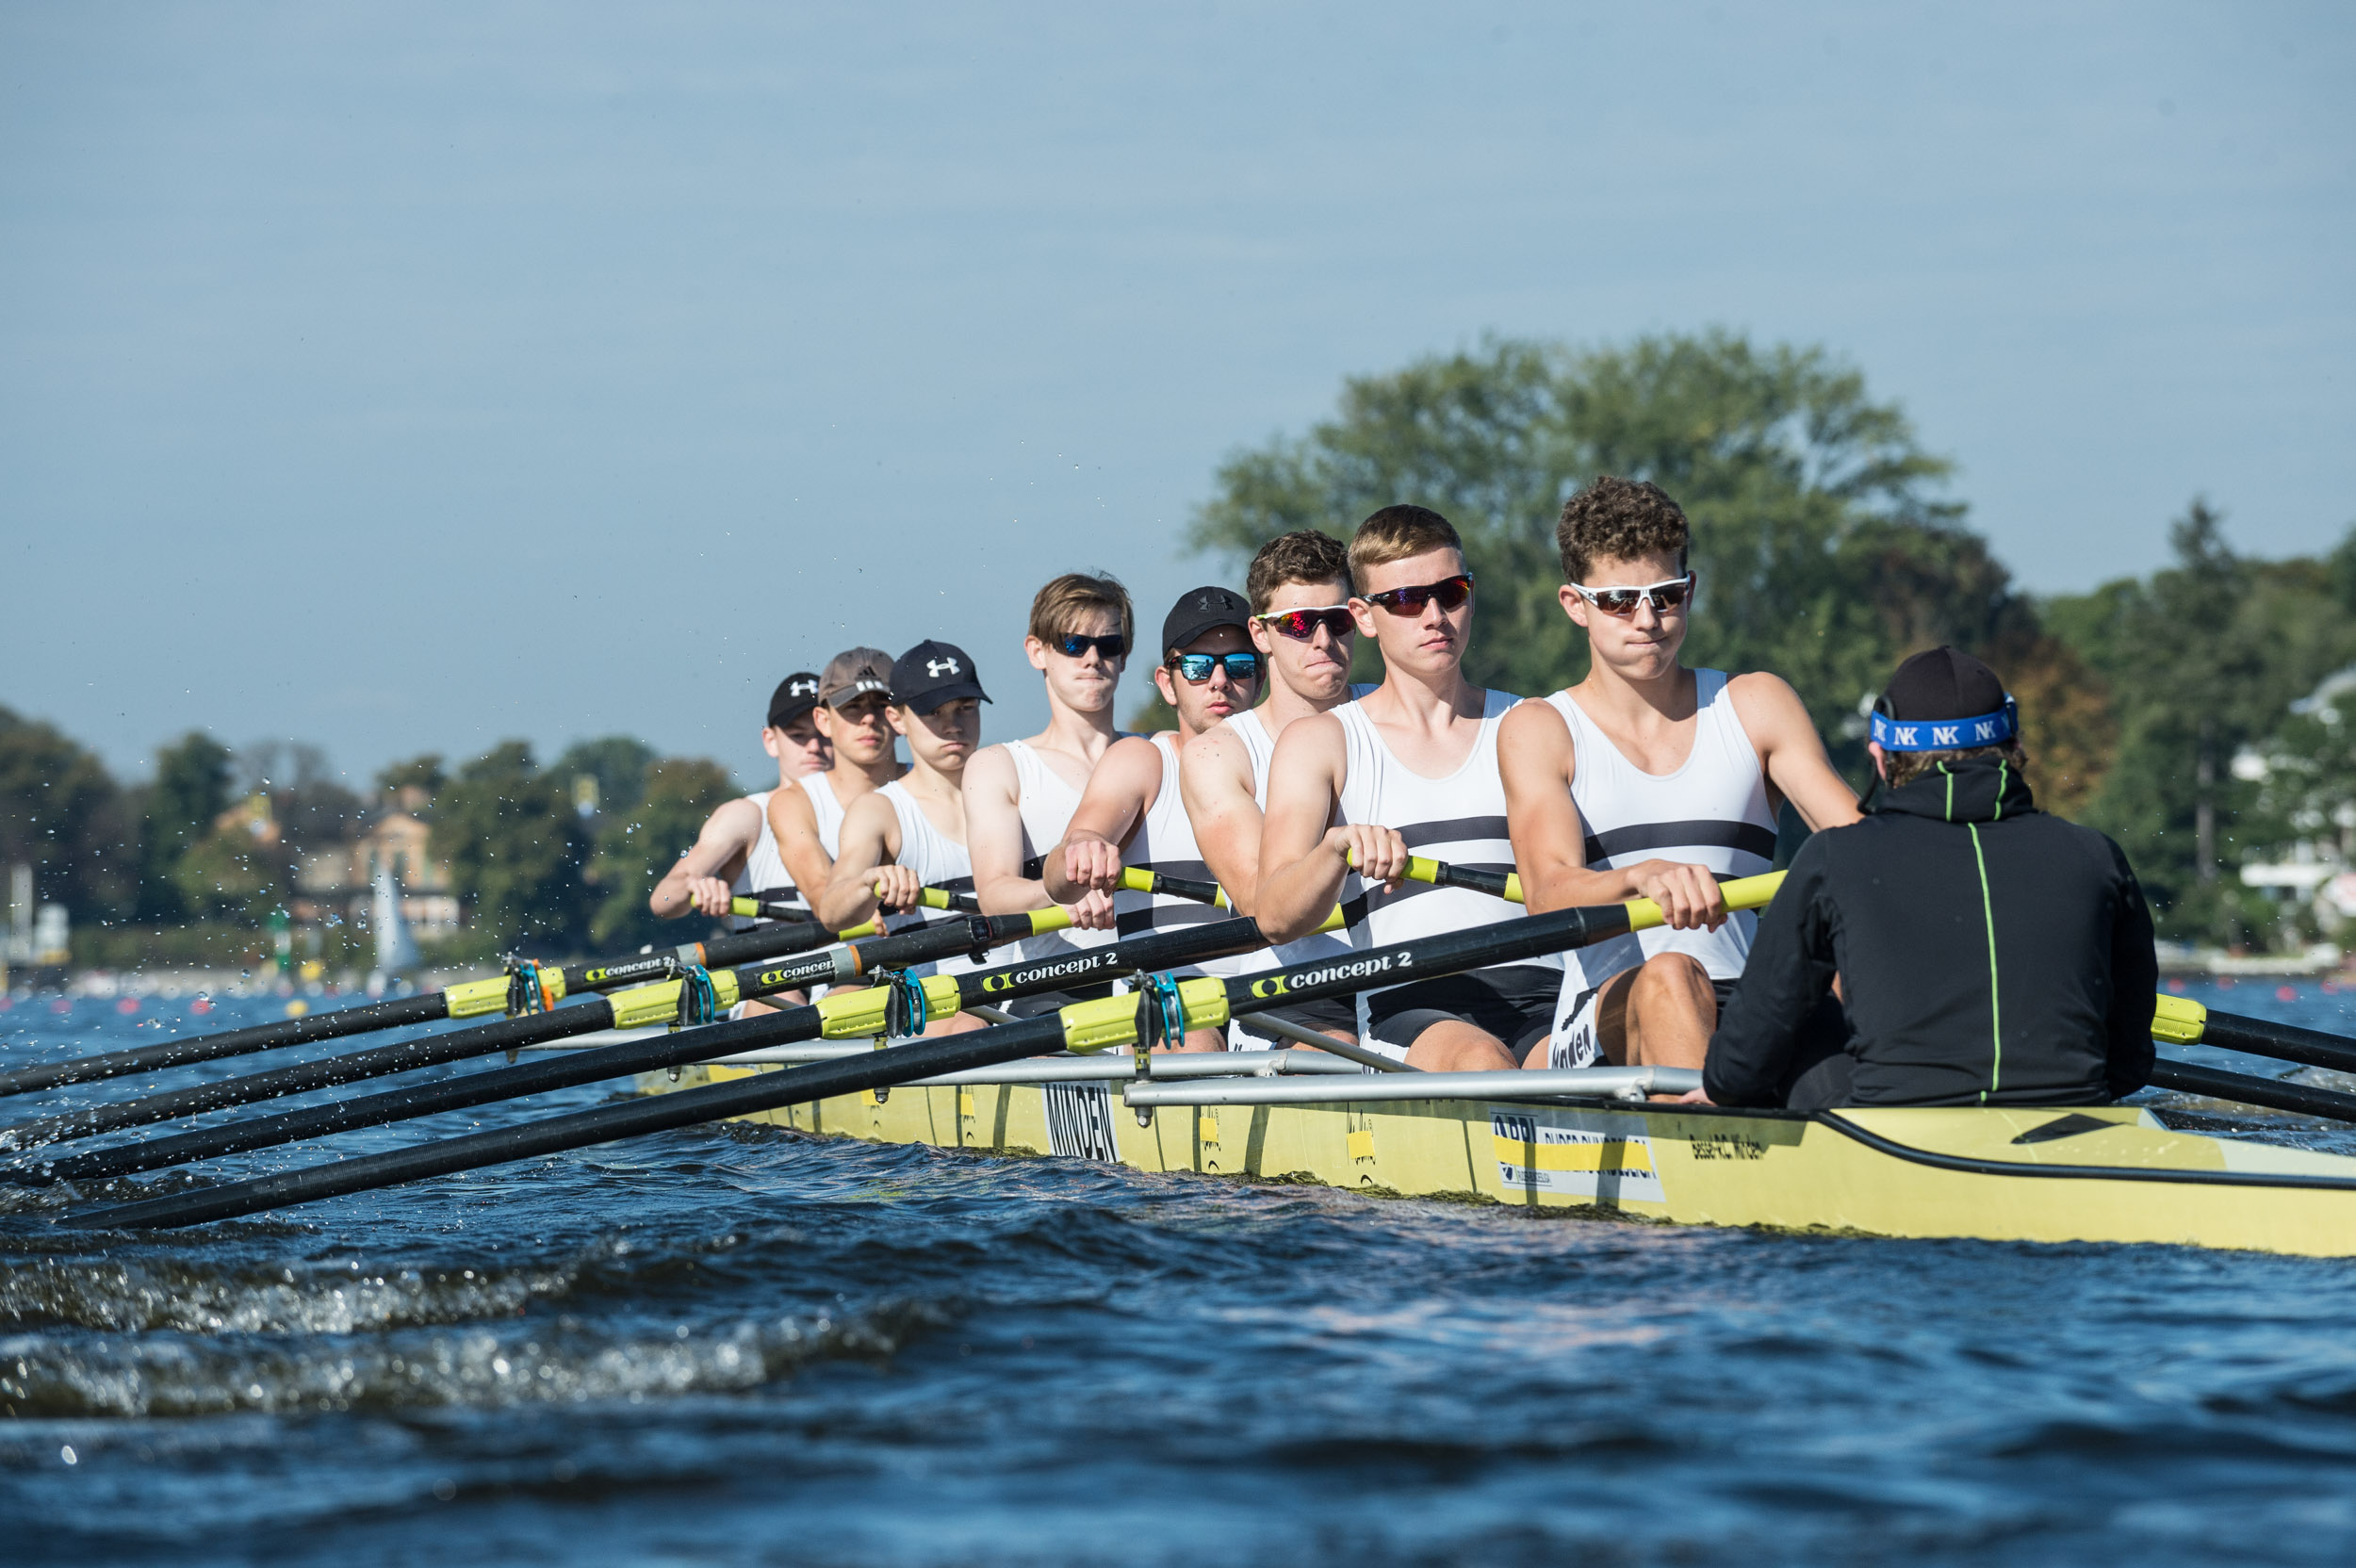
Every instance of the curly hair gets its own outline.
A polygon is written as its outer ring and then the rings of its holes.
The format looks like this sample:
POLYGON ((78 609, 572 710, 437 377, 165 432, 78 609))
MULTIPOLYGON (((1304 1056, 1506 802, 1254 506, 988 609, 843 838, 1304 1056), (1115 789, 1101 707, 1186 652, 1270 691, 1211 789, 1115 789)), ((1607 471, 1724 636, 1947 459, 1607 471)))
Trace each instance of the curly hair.
POLYGON ((1562 508, 1555 534, 1565 580, 1582 583, 1598 557, 1629 560, 1676 552, 1682 570, 1690 548, 1690 527, 1684 513, 1667 494, 1650 482, 1633 482, 1611 476, 1599 476, 1594 482, 1569 498, 1562 508))
POLYGON ((1900 788, 1931 772, 1940 763, 1953 763, 1969 759, 1984 757, 2002 757, 2017 771, 2025 772, 2028 764, 2026 753, 2017 738, 1995 745, 1957 750, 1913 752, 1886 751, 1883 755, 1883 767, 1889 788, 1900 788))
POLYGON ((1251 561, 1247 578, 1247 596, 1254 614, 1266 612, 1276 590, 1288 583, 1313 584, 1349 580, 1349 561, 1345 547, 1329 535, 1317 530, 1300 530, 1277 536, 1263 545, 1251 561))

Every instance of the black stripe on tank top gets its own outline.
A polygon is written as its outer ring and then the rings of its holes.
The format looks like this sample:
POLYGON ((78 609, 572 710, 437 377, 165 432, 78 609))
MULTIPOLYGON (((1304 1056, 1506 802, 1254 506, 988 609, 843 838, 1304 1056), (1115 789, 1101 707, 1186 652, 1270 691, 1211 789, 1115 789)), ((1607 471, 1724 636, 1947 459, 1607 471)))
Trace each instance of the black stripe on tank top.
POLYGON ((1410 850, 1436 843, 1481 841, 1504 841, 1509 839, 1508 819, 1502 815, 1463 818, 1405 825, 1396 827, 1404 842, 1410 850))
POLYGON ((1116 934, 1124 937, 1147 930, 1227 921, 1235 917, 1232 911, 1208 905, 1189 902, 1158 905, 1146 908, 1131 910, 1117 916, 1116 934))
POLYGON ((1587 863, 1592 866, 1612 857, 1640 851, 1688 846, 1724 847, 1752 854, 1772 862, 1778 840, 1775 830, 1744 822, 1717 820, 1635 824, 1585 837, 1584 848, 1587 863))
POLYGON ((1213 879, 1206 862, 1200 860, 1167 860, 1157 859, 1135 862, 1123 862, 1137 869, 1159 873, 1170 876, 1188 880, 1208 881, 1213 879))

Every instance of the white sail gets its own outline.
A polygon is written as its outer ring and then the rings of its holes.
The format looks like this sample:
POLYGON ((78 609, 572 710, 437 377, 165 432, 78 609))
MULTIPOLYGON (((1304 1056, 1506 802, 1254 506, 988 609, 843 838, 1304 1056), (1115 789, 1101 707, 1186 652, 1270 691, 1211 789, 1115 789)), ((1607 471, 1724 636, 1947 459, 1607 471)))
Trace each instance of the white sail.
POLYGON ((401 909, 399 886, 389 866, 380 866, 374 884, 371 921, 376 941, 375 974, 389 977, 415 972, 422 967, 422 958, 401 909))

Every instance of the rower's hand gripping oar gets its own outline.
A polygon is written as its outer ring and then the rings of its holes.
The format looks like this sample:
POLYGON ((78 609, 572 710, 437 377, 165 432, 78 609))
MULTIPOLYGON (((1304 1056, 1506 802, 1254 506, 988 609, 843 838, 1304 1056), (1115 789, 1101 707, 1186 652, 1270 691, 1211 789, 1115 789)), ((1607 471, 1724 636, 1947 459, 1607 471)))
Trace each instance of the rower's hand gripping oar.
POLYGON ((346 1084, 614 1028, 710 1022, 744 1000, 813 984, 840 984, 885 969, 983 951, 1006 941, 1065 927, 1070 917, 1059 908, 992 919, 967 917, 940 922, 893 936, 881 936, 808 956, 732 971, 693 970, 677 977, 562 1008, 121 1102, 106 1102, 0 1129, 0 1149, 28 1150, 215 1110, 346 1084))
MULTIPOLYGON (((1251 975, 1146 983, 1136 994, 1069 1005, 1058 1013, 978 1031, 926 1038, 882 1051, 591 1110, 74 1216, 62 1222, 87 1229, 173 1227, 199 1223, 685 1127, 1064 1050, 1087 1052, 1182 1037, 1186 1029, 1223 1026, 1235 1010, 1355 993, 1364 988, 1564 951, 1662 923, 1660 909, 1642 900, 1622 905, 1565 909, 1251 975)), ((1751 907, 1766 901, 1782 875, 1774 874, 1726 885, 1730 906, 1751 907)), ((724 1026, 729 1045, 745 1040, 765 1020, 724 1026)))
POLYGON ((406 998, 388 999, 267 1024, 0 1071, 0 1097, 152 1071, 419 1023, 544 1011, 568 996, 616 989, 692 968, 722 968, 829 945, 837 937, 818 926, 777 924, 602 963, 560 966, 518 962, 506 973, 406 998))

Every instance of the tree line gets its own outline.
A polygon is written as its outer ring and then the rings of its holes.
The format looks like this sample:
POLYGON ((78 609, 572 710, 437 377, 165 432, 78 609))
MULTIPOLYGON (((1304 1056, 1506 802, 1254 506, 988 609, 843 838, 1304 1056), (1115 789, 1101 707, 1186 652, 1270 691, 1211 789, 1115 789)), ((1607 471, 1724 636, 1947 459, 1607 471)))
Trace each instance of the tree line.
POLYGON ((1559 610, 1553 529, 1562 500, 1599 473, 1655 482, 1681 503, 1693 524, 1702 597, 1688 646, 1689 663, 1778 673, 1792 682, 1851 781, 1867 784, 1864 710, 1901 658, 1945 642, 1989 661, 2019 699, 2041 803, 2114 835, 2141 873, 2168 935, 2233 944, 2307 933, 2282 928, 2289 911, 2238 882, 2241 862, 2356 828, 2356 776, 2336 706, 2295 715, 2288 705, 2356 661, 2356 529, 2327 558, 2250 559, 2227 547, 2217 510, 2197 498, 2169 531, 2172 564, 2150 576, 2044 599, 2021 590, 1947 491, 1953 465, 1923 449, 1905 413, 1821 349, 1757 345, 1735 334, 1661 335, 1597 350, 1505 337, 1346 383, 1333 416, 1229 456, 1193 523, 1196 544, 1235 560, 1291 528, 1344 529, 1383 504, 1406 499, 1439 509, 1463 531, 1482 604, 1465 667, 1472 679, 1527 694, 1548 692, 1585 675, 1585 638, 1559 610))
POLYGON ((75 924, 77 962, 216 961, 254 947, 256 935, 300 902, 299 874, 304 857, 348 845, 386 809, 408 808, 429 825, 432 858, 448 865, 467 927, 450 957, 474 957, 517 946, 538 954, 630 948, 663 937, 646 906, 647 893, 715 807, 737 792, 726 770, 710 759, 670 758, 626 735, 578 743, 543 766, 527 742, 508 741, 450 769, 434 754, 391 765, 363 792, 336 779, 318 747, 268 743, 237 752, 197 730, 157 749, 152 781, 123 785, 95 755, 52 726, 0 708, 0 865, 31 864, 39 899, 65 904, 75 924), (259 797, 278 828, 272 841, 257 838, 231 808, 259 797), (576 799, 580 779, 594 779, 596 808, 585 812, 576 799))
MULTIPOLYGON (((2356 664, 2356 529, 2328 556, 2263 560, 2232 549, 2217 509, 2197 498, 2168 529, 2170 564, 2081 594, 2040 598, 2021 589, 1948 491, 1953 465, 1922 448, 1906 416, 1824 351, 1713 334, 1656 335, 1599 350, 1505 337, 1346 383, 1333 416, 1229 456, 1194 520, 1193 543, 1235 564, 1269 536, 1302 526, 1344 532, 1379 505, 1408 499, 1440 509, 1463 531, 1483 606, 1465 668, 1477 681, 1534 695, 1584 675, 1585 639, 1559 610, 1553 525, 1564 498, 1603 472, 1660 482, 1693 518, 1702 593, 1688 660, 1732 670, 1770 669, 1792 680, 1852 782, 1867 784, 1863 710, 1903 656, 1945 642, 1987 658, 2019 698, 2041 803, 2113 834, 2135 861, 2168 935, 2232 943, 2310 935, 2305 917, 2240 884, 2238 866, 2305 842, 2356 841, 2356 751, 2336 702, 2292 711, 2327 677, 2356 664)), ((734 786, 717 762, 664 757, 628 736, 579 743, 544 766, 519 740, 447 769, 438 755, 387 768, 366 797, 335 780, 316 749, 269 745, 237 753, 196 732, 158 751, 154 780, 126 787, 57 728, 0 710, 0 862, 34 864, 42 897, 66 903, 81 927, 197 922, 252 930, 288 899, 300 853, 350 835, 402 791, 429 821, 482 951, 613 949, 663 939, 645 894, 734 786), (266 791, 286 838, 275 847, 214 825, 230 803, 266 791), (597 780, 597 812, 575 808, 574 781, 597 780)))

